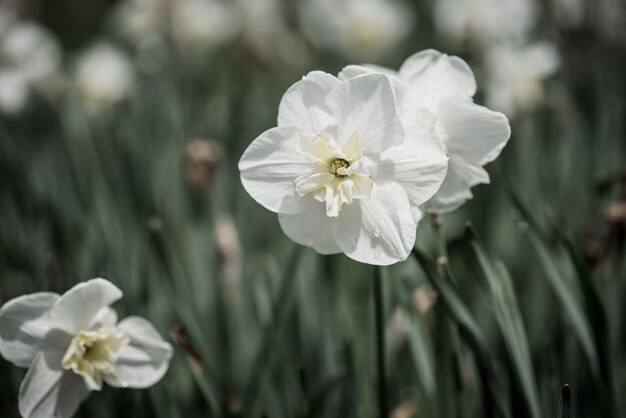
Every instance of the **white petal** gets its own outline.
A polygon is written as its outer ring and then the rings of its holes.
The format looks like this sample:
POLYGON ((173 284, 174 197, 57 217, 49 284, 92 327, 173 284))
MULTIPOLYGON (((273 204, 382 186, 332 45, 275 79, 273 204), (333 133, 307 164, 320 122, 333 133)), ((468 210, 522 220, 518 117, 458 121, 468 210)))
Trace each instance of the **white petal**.
POLYGON ((392 89, 396 98, 398 109, 405 103, 406 97, 405 97, 409 92, 409 88, 410 86, 408 82, 402 79, 397 71, 381 66, 368 64, 366 65, 348 65, 342 69, 338 76, 340 80, 345 80, 350 79, 367 74, 381 74, 387 76, 390 81, 392 89))
POLYGON ((325 103, 326 96, 335 86, 339 84, 339 80, 333 75, 319 71, 313 71, 308 74, 301 80, 292 85, 283 96, 279 107, 278 122, 278 127, 296 127, 303 131, 318 134, 329 125, 334 123, 334 119, 330 113, 325 103))
POLYGON ((399 146, 391 148, 381 154, 381 159, 376 165, 377 172, 374 176, 375 182, 386 181, 395 182, 403 187, 413 208, 422 205, 438 191, 446 175, 448 164, 448 159, 440 143, 433 134, 418 123, 407 124, 407 139, 399 146))
POLYGON ((117 379, 105 376, 105 381, 110 385, 116 387, 147 388, 155 384, 164 376, 169 366, 169 362, 173 354, 173 348, 168 342, 164 341, 159 333, 150 322, 140 317, 132 316, 120 321, 118 328, 128 334, 131 339, 129 344, 120 350, 116 363, 117 379))
POLYGON ((112 304, 123 296, 122 291, 109 281, 101 278, 96 278, 83 283, 78 284, 61 296, 49 311, 50 320, 54 322, 55 327, 66 331, 73 334, 80 330, 84 330, 88 329, 94 318, 101 308, 108 306, 112 304))
POLYGON ((390 83, 387 77, 379 74, 368 74, 341 82, 327 97, 327 103, 337 121, 337 131, 334 136, 341 147, 354 133, 358 132, 366 153, 378 153, 390 147, 400 144, 404 138, 404 131, 396 109, 394 97, 390 83))
POLYGON ((450 157, 448 171, 445 179, 441 187, 434 197, 425 204, 426 210, 430 213, 445 213, 450 212, 456 209, 473 197, 470 188, 481 183, 489 183, 489 174, 480 166, 468 163, 459 158, 450 157))
POLYGON ((393 183, 375 183, 369 199, 355 200, 353 204, 344 206, 340 215, 333 227, 333 235, 341 250, 348 256, 357 261, 375 265, 389 265, 406 259, 414 245, 417 225, 406 193, 400 185, 393 183))
POLYGON ((454 96, 469 99, 476 93, 476 83, 474 75, 467 63, 457 56, 449 56, 438 51, 430 49, 415 54, 408 58, 402 66, 399 72, 401 78, 410 82, 414 93, 413 101, 415 106, 422 106, 434 109, 442 98, 446 96, 454 96))
POLYGON ((89 329, 96 329, 108 325, 114 325, 118 322, 118 317, 117 312, 112 307, 107 306, 102 308, 98 311, 93 319, 91 325, 90 323, 89 329))
POLYGON ((285 213, 295 213, 301 210, 300 205, 300 197, 296 194, 294 182, 296 178, 312 169, 314 165, 303 156, 296 152, 296 145, 302 133, 298 128, 290 128, 278 127, 266 131, 254 140, 248 147, 239 161, 239 167, 242 183, 247 192, 259 203, 271 211, 285 213))
POLYGON ((56 293, 42 292, 19 297, 9 301, 0 308, 0 354, 6 359, 19 367, 28 367, 39 349, 42 341, 49 329, 49 324, 44 316, 60 296, 56 293))
POLYGON ((368 74, 383 74, 388 76, 392 78, 399 78, 399 74, 397 71, 381 66, 368 64, 366 65, 349 65, 343 68, 338 75, 338 77, 341 81, 357 77, 361 75, 368 74))
POLYGON ((509 139, 511 132, 508 120, 502 113, 492 111, 482 106, 456 98, 445 98, 438 107, 438 122, 445 135, 445 143, 451 156, 460 156, 467 162, 481 166, 492 161, 499 155, 509 139))
POLYGON ((336 218, 331 218, 326 215, 325 205, 309 197, 310 203, 303 212, 295 214, 279 214, 279 221, 283 230, 288 237, 299 244, 312 247, 317 252, 321 254, 333 254, 341 252, 332 235, 332 226, 336 218))
POLYGON ((20 387, 19 398, 19 406, 20 414, 26 418, 70 418, 75 412, 82 401, 87 397, 88 392, 81 377, 71 372, 64 371, 61 367, 62 352, 39 352, 35 357, 20 387))

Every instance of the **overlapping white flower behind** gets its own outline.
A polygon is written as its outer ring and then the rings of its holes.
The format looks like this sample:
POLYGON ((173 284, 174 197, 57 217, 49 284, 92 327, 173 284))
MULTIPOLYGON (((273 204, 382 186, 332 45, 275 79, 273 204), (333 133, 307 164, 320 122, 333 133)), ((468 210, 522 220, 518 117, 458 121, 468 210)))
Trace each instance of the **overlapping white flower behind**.
POLYGON ((305 0, 300 2, 300 19, 304 33, 313 44, 319 48, 337 51, 352 59, 375 60, 386 54, 409 35, 415 19, 411 9, 401 0, 305 0))
POLYGON ((62 57, 61 49, 53 35, 47 30, 35 22, 18 20, 11 9, 0 5, 0 113, 11 114, 17 114, 25 107, 34 91, 49 92, 58 73, 60 68, 62 57))
POLYGON ((386 76, 370 74, 343 81, 332 75, 317 71, 310 73, 286 92, 279 106, 278 126, 263 133, 246 149, 239 163, 243 186, 257 202, 279 215, 280 224, 284 232, 297 243, 310 246, 322 254, 344 253, 355 260, 371 264, 386 265, 406 259, 414 245, 417 224, 422 215, 419 209, 439 188, 445 176, 447 161, 443 148, 432 132, 418 124, 403 125, 397 110, 391 85, 386 76))
POLYGON ((129 96, 135 85, 135 73, 131 62, 123 52, 110 44, 100 43, 89 48, 78 57, 74 72, 74 83, 81 100, 85 105, 88 112, 95 115, 102 113, 129 96))
POLYGON ((535 24, 537 15, 537 8, 534 0, 438 0, 433 3, 435 24, 438 31, 451 40, 460 43, 468 41, 484 45, 496 42, 517 42, 523 39, 535 24))
POLYGON ((544 80, 555 73, 559 66, 559 56, 555 46, 547 42, 540 42, 521 47, 516 47, 508 45, 498 45, 487 51, 485 66, 487 77, 486 96, 487 104, 491 107, 499 110, 511 117, 518 113, 529 110, 543 102, 545 98, 544 80))
POLYGON ((456 209, 472 197, 471 188, 479 183, 489 183, 489 174, 481 167, 497 158, 510 136, 510 128, 507 118, 502 114, 473 103, 473 97, 476 91, 476 82, 473 73, 467 63, 458 57, 446 55, 434 50, 425 50, 408 58, 397 72, 393 70, 376 66, 347 66, 340 74, 340 78, 349 79, 367 74, 385 74, 394 86, 399 112, 407 126, 417 123, 434 134, 444 145, 450 161, 446 177, 440 189, 425 205, 428 212, 443 213, 456 209))
POLYGON ((144 388, 151 386, 160 380, 167 371, 173 348, 165 341, 148 321, 139 317, 129 317, 119 322, 115 311, 109 306, 123 296, 121 290, 105 279, 94 279, 74 287, 62 295, 46 292, 36 293, 16 298, 4 304, 0 310, 0 355, 17 366, 29 369, 20 387, 19 400, 19 411, 24 418, 47 417, 70 418, 91 391, 101 391, 104 382, 113 387, 144 388))

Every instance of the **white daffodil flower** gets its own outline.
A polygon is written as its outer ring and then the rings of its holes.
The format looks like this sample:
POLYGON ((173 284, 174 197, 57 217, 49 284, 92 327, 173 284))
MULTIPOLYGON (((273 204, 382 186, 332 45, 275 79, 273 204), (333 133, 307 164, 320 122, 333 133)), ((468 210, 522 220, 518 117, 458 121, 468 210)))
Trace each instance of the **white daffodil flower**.
POLYGON ((434 4, 434 22, 437 30, 452 41, 459 42, 469 41, 484 45, 502 41, 519 41, 525 38, 536 22, 538 11, 534 0, 437 0, 434 4))
POLYGON ((473 103, 472 98, 476 91, 476 83, 473 73, 465 61, 458 57, 446 55, 434 50, 426 50, 409 57, 398 71, 375 66, 349 66, 343 69, 339 76, 342 79, 350 79, 368 74, 383 74, 387 76, 394 88, 398 104, 398 110, 406 127, 417 123, 432 132, 444 145, 449 159, 449 165, 446 177, 440 189, 425 205, 427 211, 433 213, 442 213, 455 210, 472 197, 471 188, 480 183, 489 183, 489 174, 481 167, 494 159, 498 156, 510 137, 510 128, 507 118, 502 114, 473 103))
POLYGON ((85 104, 88 111, 93 114, 99 114, 129 96, 135 84, 135 74, 132 66, 126 55, 114 46, 104 43, 100 43, 89 48, 80 55, 76 63, 74 74, 74 82, 81 99, 85 104))
POLYGON ((326 49, 338 51, 348 57, 355 59, 377 59, 386 54, 395 46, 409 35, 414 19, 413 13, 402 0, 305 0, 300 3, 300 19, 304 34, 316 47, 326 49))
POLYGON ((540 104, 545 99, 544 80, 556 72, 559 66, 559 55, 555 46, 546 42, 539 42, 527 46, 519 47, 500 45, 489 50, 486 57, 487 80, 486 93, 486 99, 488 106, 501 111, 512 117, 517 113, 527 111, 540 104))
POLYGON ((62 295, 47 292, 35 293, 10 300, 0 308, 0 354, 7 360, 19 367, 29 368, 21 385, 19 395, 19 411, 24 418, 69 418, 91 391, 101 390, 104 382, 113 387, 146 388, 158 382, 166 373, 173 350, 148 321, 139 317, 129 317, 118 323, 115 311, 108 306, 122 297, 122 291, 105 279, 94 279, 77 285, 62 295))
POLYGON ((268 209, 279 214, 279 222, 284 232, 297 243, 310 246, 322 254, 344 253, 357 261, 378 265, 387 265, 406 259, 414 245, 417 223, 421 217, 419 207, 437 191, 446 173, 447 159, 441 145, 430 131, 416 124, 404 127, 398 115, 391 85, 386 77, 374 74, 343 81, 327 73, 314 71, 292 86, 284 95, 279 107, 278 126, 263 133, 250 144, 239 162, 243 186, 256 201, 268 209))
POLYGON ((46 29, 34 22, 23 20, 18 20, 12 10, 0 5, 0 112, 7 114, 18 114, 27 104, 33 91, 46 92, 52 83, 53 78, 58 75, 62 57, 61 49, 53 35, 46 29))

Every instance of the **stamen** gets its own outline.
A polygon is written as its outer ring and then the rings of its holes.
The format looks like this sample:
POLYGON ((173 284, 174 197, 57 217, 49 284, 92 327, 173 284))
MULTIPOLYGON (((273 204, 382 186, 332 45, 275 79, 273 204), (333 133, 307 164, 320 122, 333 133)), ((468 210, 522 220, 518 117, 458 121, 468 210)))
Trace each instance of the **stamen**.
MULTIPOLYGON (((344 159, 337 159, 333 161, 332 161, 330 165, 330 173, 335 175, 336 176, 340 176, 342 177, 347 175, 338 171, 343 168, 348 168, 350 165, 350 163, 344 159)), ((345 170, 340 170, 343 171, 345 170)))

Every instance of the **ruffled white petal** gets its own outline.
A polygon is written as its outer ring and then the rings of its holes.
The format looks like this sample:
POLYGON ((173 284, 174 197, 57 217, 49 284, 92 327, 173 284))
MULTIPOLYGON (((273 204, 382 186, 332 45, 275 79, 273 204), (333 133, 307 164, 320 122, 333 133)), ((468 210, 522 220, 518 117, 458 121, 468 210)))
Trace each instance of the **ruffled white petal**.
POLYGON ((348 256, 357 261, 375 265, 388 265, 405 260, 408 256, 415 242, 417 224, 406 193, 403 187, 395 183, 375 183, 369 199, 355 200, 353 204, 345 206, 333 226, 333 235, 341 250, 348 256))
POLYGON ((305 132, 317 134, 335 121, 325 103, 326 97, 331 90, 339 84, 339 79, 331 74, 319 71, 313 71, 308 74, 301 80, 292 85, 283 96, 279 107, 278 122, 278 127, 296 127, 305 132))
POLYGON ((305 157, 296 152, 296 146, 302 134, 298 128, 277 127, 264 132, 251 143, 242 156, 239 162, 242 183, 245 189, 257 202, 273 212, 288 213, 296 213, 301 210, 301 198, 297 195, 294 184, 296 178, 310 170, 313 166, 305 157))
POLYGON ((406 60, 400 69, 399 74, 402 79, 411 83, 411 96, 412 105, 416 107, 426 107, 434 110, 442 97, 451 96, 469 99, 476 93, 476 80, 468 64, 460 58, 455 56, 449 56, 438 51, 430 49, 419 52, 413 55, 406 60))
POLYGON ((465 202, 473 197, 470 189, 478 184, 485 183, 489 183, 489 175, 483 168, 477 165, 469 163, 459 158, 450 157, 448 171, 444 181, 439 190, 434 197, 425 204, 425 209, 430 213, 445 213, 450 212, 462 206, 465 202))
POLYGON ((345 80, 368 74, 381 74, 388 77, 396 100, 396 106, 401 118, 405 112, 411 110, 406 108, 412 103, 409 96, 412 92, 410 84, 406 81, 402 79, 397 71, 382 66, 367 64, 369 65, 351 65, 344 67, 338 76, 340 80, 345 80))
POLYGON ((451 155, 461 157, 464 161, 481 166, 495 160, 509 140, 511 132, 508 120, 502 113, 492 111, 482 106, 456 98, 449 97, 441 101, 438 107, 438 123, 444 135, 445 144, 451 155))
POLYGON ((126 332, 131 339, 130 343, 120 350, 115 366, 117 374, 117 378, 105 376, 105 381, 110 385, 116 387, 145 388, 152 386, 162 378, 168 369, 170 360, 173 354, 173 347, 163 339, 159 333, 150 322, 140 317, 132 316, 125 319, 119 323, 118 329, 126 332))
POLYGON ((61 296, 52 307, 49 312, 49 316, 55 327, 74 334, 78 331, 88 329, 94 318, 101 308, 106 307, 112 304, 123 296, 122 291, 109 281, 100 278, 96 278, 83 283, 78 284, 61 296))
POLYGON ((386 76, 378 74, 367 74, 343 82, 330 92, 326 101, 336 119, 337 126, 333 136, 340 146, 346 143, 354 133, 358 132, 366 153, 379 153, 390 147, 400 144, 404 138, 404 130, 397 112, 393 92, 389 81, 386 76))
POLYGON ((430 130, 423 128, 420 123, 407 124, 407 139, 399 146, 391 148, 381 154, 381 159, 372 170, 377 170, 374 176, 376 182, 395 182, 404 188, 412 207, 419 207, 431 198, 439 189, 446 175, 448 164, 448 159, 441 144, 430 130))
POLYGON ((321 254, 333 254, 341 252, 341 250, 335 241, 332 234, 332 226, 336 218, 332 218, 327 216, 324 204, 316 201, 312 198, 308 196, 309 204, 304 211, 296 214, 279 214, 279 221, 283 230, 288 237, 299 244, 309 246, 321 254))
POLYGON ((77 375, 63 370, 61 364, 62 352, 42 351, 35 356, 27 373, 20 387, 19 398, 19 406, 20 414, 26 418, 70 418, 75 412, 80 404, 87 396, 88 392, 81 378, 77 375))
POLYGON ((98 311, 93 319, 91 325, 90 323, 89 329, 96 329, 105 326, 110 325, 114 325, 118 322, 118 317, 117 312, 112 308, 108 306, 102 308, 98 311))
POLYGON ((60 296, 56 293, 42 292, 19 297, 9 301, 0 308, 0 354, 7 360, 19 367, 28 367, 36 354, 40 349, 41 343, 49 329, 49 323, 44 316, 60 296))

